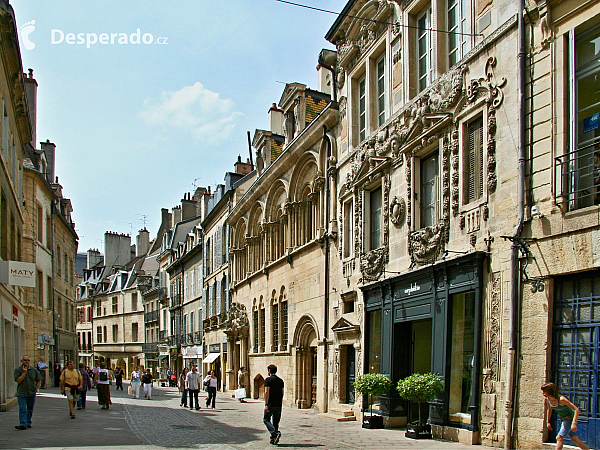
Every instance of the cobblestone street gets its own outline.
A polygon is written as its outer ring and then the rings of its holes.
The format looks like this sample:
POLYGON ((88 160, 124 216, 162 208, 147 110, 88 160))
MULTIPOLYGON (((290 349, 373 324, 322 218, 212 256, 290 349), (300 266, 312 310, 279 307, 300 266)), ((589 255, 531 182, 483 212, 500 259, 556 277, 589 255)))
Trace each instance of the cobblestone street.
MULTIPOLYGON (((263 402, 252 400, 245 404, 239 404, 236 400, 217 394, 217 406, 215 410, 205 408, 201 398, 201 410, 197 412, 179 406, 179 394, 175 388, 154 388, 152 400, 129 398, 124 392, 115 392, 113 384, 111 391, 113 404, 108 412, 101 410, 96 401, 96 391, 92 390, 88 398, 88 408, 76 412, 77 418, 70 421, 66 397, 61 396, 57 387, 44 390, 38 395, 34 411, 32 429, 18 432, 14 427, 18 422, 18 407, 14 407, 8 412, 0 414, 0 449, 101 448, 123 448, 142 449, 149 448, 258 449, 273 448, 269 443, 269 436, 262 422, 263 402)), ((404 438, 404 430, 363 430, 359 421, 342 423, 315 414, 307 410, 284 408, 281 424, 282 437, 278 447, 293 448, 347 449, 395 449, 400 448, 465 450, 473 447, 459 444, 436 441, 416 441, 404 438)))

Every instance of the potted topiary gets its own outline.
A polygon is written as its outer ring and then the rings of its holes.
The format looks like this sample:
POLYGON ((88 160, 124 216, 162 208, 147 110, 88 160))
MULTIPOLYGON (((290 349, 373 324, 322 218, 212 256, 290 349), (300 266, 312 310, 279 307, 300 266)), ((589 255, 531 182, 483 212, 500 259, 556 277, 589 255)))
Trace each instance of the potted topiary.
POLYGON ((373 414, 371 406, 372 396, 379 396, 388 393, 391 387, 392 382, 386 375, 375 373, 368 373, 356 377, 353 386, 356 392, 369 395, 369 401, 368 405, 371 412, 370 416, 368 417, 363 416, 363 428, 376 429, 383 428, 383 416, 373 416, 373 414))
POLYGON ((429 439, 432 437, 431 432, 431 425, 423 421, 421 415, 421 403, 431 401, 443 390, 444 384, 442 378, 438 375, 431 373, 420 374, 416 373, 398 381, 397 389, 401 397, 409 401, 416 401, 418 405, 419 420, 415 423, 408 423, 407 428, 406 437, 417 439, 429 439))

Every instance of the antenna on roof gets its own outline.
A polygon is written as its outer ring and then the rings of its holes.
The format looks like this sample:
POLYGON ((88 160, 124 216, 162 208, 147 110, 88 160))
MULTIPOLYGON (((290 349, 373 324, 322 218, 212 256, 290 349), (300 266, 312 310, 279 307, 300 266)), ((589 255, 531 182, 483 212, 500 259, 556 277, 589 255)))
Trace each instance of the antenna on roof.
POLYGON ((192 183, 192 184, 194 188, 194 192, 195 190, 198 186, 196 185, 196 181, 200 179, 202 177, 198 177, 194 179, 192 183))
POLYGON ((141 220, 143 223, 145 229, 147 227, 145 226, 149 223, 147 219, 148 217, 148 215, 146 214, 134 214, 137 216, 141 216, 141 219, 138 220, 141 220))
POLYGON ((127 221, 123 222, 123 223, 131 225, 130 226, 130 236, 132 235, 133 223, 129 222, 125 222, 127 221))

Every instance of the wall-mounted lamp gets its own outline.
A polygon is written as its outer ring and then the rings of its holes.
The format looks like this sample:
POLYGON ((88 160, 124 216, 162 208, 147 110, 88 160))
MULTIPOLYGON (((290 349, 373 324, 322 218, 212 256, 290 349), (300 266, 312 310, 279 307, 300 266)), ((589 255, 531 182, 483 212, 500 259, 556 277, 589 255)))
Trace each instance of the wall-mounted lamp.
POLYGON ((327 69, 331 72, 332 78, 332 101, 337 103, 337 84, 336 80, 337 76, 336 72, 335 67, 337 60, 337 52, 333 50, 326 49, 322 49, 319 55, 318 60, 318 64, 327 69))

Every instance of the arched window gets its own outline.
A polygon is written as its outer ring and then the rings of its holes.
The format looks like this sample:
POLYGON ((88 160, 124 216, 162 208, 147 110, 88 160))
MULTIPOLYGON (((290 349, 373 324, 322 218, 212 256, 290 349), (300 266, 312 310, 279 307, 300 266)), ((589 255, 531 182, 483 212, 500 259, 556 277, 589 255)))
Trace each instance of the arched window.
POLYGON ((253 333, 253 352, 258 354, 259 350, 259 319, 258 306, 256 297, 253 302, 253 311, 252 315, 253 323, 252 329, 253 333))
POLYGON ((288 341, 288 305, 286 292, 284 286, 282 286, 280 291, 279 302, 280 326, 281 344, 281 348, 283 351, 287 351, 288 341))

